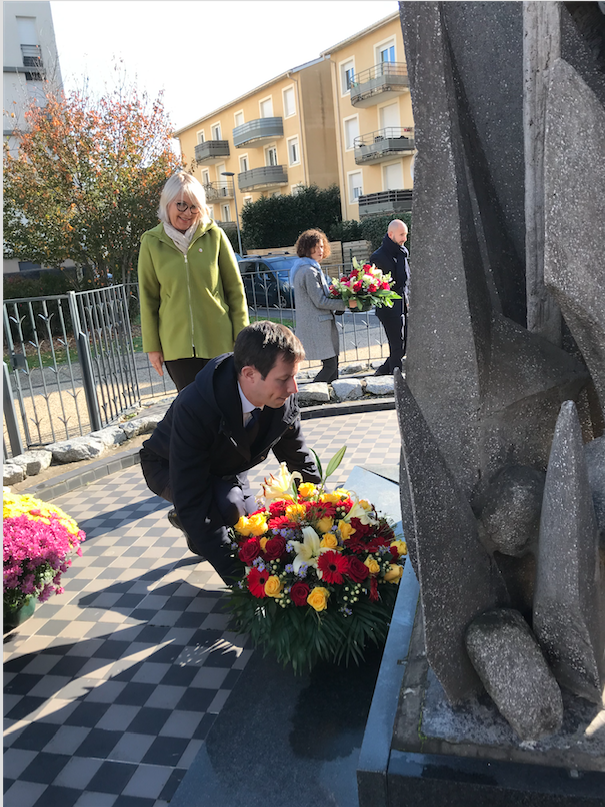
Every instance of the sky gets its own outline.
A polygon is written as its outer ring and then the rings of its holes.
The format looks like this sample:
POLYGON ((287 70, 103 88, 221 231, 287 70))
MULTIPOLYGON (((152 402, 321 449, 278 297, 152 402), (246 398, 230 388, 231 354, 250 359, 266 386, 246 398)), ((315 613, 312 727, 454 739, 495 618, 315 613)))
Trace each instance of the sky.
POLYGON ((52 0, 51 7, 62 76, 66 91, 82 88, 87 77, 89 91, 96 96, 115 85, 115 65, 121 61, 127 79, 134 82, 153 99, 163 89, 165 107, 176 130, 183 127, 289 69, 319 57, 321 52, 398 10, 398 0, 56 0, 52 0))

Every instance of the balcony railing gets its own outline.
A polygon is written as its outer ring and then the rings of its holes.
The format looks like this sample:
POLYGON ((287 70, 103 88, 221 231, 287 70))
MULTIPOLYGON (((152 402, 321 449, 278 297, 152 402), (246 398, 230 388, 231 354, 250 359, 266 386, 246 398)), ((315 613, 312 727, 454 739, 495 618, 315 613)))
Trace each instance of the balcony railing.
POLYGON ((277 166, 265 166, 249 170, 238 174, 238 186, 241 191, 248 190, 259 190, 287 184, 288 180, 286 166, 279 165, 277 166))
POLYGON ((214 182, 210 182, 203 185, 206 195, 206 199, 209 204, 219 202, 224 199, 232 199, 234 195, 234 187, 233 182, 227 181, 216 181, 214 182))
POLYGON ((407 153, 411 154, 415 151, 414 132, 413 127, 388 127, 355 138, 354 145, 355 164, 362 164, 381 161, 390 158, 395 154, 407 153))
POLYGON ((240 148, 250 145, 260 145, 264 142, 283 136, 283 121, 281 117, 269 117, 252 120, 236 127, 232 131, 234 144, 236 148, 240 148))
POLYGON ((394 189, 371 194, 361 195, 358 200, 359 204, 359 217, 382 214, 392 214, 400 212, 410 212, 412 209, 412 200, 413 190, 394 189))
POLYGON ((23 66, 28 67, 36 67, 38 68, 43 66, 41 51, 41 47, 38 45, 22 45, 20 46, 23 60, 23 66))
POLYGON ((356 107, 368 107, 409 90, 409 78, 406 64, 395 62, 383 62, 354 75, 351 81, 350 96, 351 104, 356 107))
POLYGON ((229 141, 225 140, 209 140, 195 146, 194 154, 197 163, 210 164, 214 164, 222 161, 224 157, 230 156, 229 141))

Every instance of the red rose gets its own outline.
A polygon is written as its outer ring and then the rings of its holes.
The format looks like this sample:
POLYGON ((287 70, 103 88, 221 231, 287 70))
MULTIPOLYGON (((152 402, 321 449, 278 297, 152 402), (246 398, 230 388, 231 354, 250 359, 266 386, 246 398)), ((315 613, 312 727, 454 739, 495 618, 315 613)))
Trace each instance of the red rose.
POLYGON ((254 560, 260 555, 260 542, 258 537, 251 537, 241 544, 239 548, 238 555, 241 561, 250 566, 254 560))
POLYGON ((286 540, 282 537, 276 537, 270 539, 267 541, 263 555, 268 560, 275 560, 280 558, 286 553, 286 540))
POLYGON ((317 567, 322 573, 322 580, 329 584, 342 584, 344 581, 344 576, 348 571, 348 562, 347 558, 342 556, 339 552, 333 551, 325 551, 319 557, 317 563, 317 567))
POLYGON ((363 582, 367 577, 369 573, 368 567, 356 556, 351 556, 348 558, 349 568, 347 573, 349 578, 354 582, 359 583, 363 582))
POLYGON ((293 603, 297 606, 305 606, 307 603, 307 599, 310 590, 307 584, 299 581, 293 584, 290 591, 290 597, 293 603))
POLYGON ((378 589, 378 582, 376 577, 372 575, 370 583, 370 589, 369 598, 371 602, 375 602, 379 600, 378 589))
POLYGON ((396 546, 392 546, 390 547, 389 547, 393 560, 398 560, 399 554, 398 550, 396 546))
POLYGON ((249 590, 252 595, 258 598, 266 598, 265 585, 270 576, 269 571, 267 570, 259 571, 257 567, 252 567, 247 577, 248 587, 249 590))
POLYGON ((378 286, 377 288, 376 284, 372 284, 368 287, 368 291, 371 293, 378 291, 378 286))
POLYGON ((382 281, 380 285, 382 290, 390 290, 390 284, 386 281, 382 281))
POLYGON ((370 271, 372 267, 371 264, 367 263, 363 265, 364 274, 370 271))
POLYGON ((358 281, 353 285, 353 289, 355 293, 359 292, 362 289, 363 285, 362 281, 358 281))
POLYGON ((358 270, 354 269, 353 269, 350 274, 350 278, 356 278, 358 275, 358 270))

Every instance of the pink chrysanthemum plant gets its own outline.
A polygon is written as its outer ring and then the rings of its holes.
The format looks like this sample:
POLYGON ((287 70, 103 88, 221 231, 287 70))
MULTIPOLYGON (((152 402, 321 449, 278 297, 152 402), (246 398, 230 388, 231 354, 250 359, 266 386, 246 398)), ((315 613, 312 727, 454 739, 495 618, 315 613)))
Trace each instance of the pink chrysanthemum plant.
POLYGON ((54 593, 59 594, 65 591, 61 585, 61 577, 72 563, 71 557, 73 553, 82 556, 80 545, 86 536, 74 520, 59 508, 27 494, 15 494, 5 487, 3 491, 3 528, 4 532, 3 553, 3 571, 4 575, 3 602, 5 615, 16 612, 28 603, 32 597, 43 603, 54 593))

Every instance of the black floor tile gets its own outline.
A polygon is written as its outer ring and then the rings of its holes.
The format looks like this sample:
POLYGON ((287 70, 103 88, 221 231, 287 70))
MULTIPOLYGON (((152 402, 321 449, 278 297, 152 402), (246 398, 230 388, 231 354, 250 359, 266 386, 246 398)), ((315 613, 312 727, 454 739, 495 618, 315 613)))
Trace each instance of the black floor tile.
POLYGON ((51 784, 68 762, 70 758, 70 755, 39 752, 28 766, 24 769, 19 778, 20 780, 44 784, 51 784))
POLYGON ((121 795, 117 798, 112 807, 154 807, 155 799, 121 795))
POLYGON ((177 704, 175 708, 180 711, 205 712, 216 696, 216 689, 189 688, 184 694, 177 704))
POLYGON ((184 628, 198 628, 202 620, 207 614, 203 614, 190 612, 184 612, 179 617, 175 623, 175 627, 184 628))
POLYGON ((107 761, 102 764, 97 772, 87 786, 87 791, 116 794, 120 794, 134 774, 138 766, 134 764, 107 761))
POLYGON ((144 705, 155 689, 155 684, 142 683, 129 681, 124 688, 115 699, 115 704, 124 704, 140 706, 144 705))
POLYGON ((54 736, 60 727, 57 725, 37 721, 25 727, 25 728, 15 740, 12 744, 12 747, 32 751, 40 751, 54 736))
POLYGON ((184 612, 191 602, 193 597, 171 596, 163 607, 165 610, 176 611, 184 612))
POLYGON ((205 740, 210 730, 216 719, 217 715, 206 713, 202 718, 195 730, 192 739, 199 740, 205 740))
POLYGON ((141 762, 145 764, 171 766, 176 766, 189 743, 189 739, 180 738, 162 737, 158 737, 149 748, 141 762))
POLYGON ((32 688, 41 681, 42 676, 35 674, 20 673, 4 686, 4 690, 5 694, 20 695, 27 695, 32 688))
POLYGON ((222 648, 210 652, 206 657, 204 665, 208 667, 224 667, 231 668, 237 659, 237 653, 235 649, 225 650, 222 648))
POLYGON ((78 704, 78 705, 71 715, 69 715, 65 721, 65 725, 71 725, 85 727, 94 727, 104 715, 109 705, 104 703, 98 703, 87 701, 78 704))
POLYGON ((4 777, 3 780, 3 793, 5 794, 8 789, 13 785, 16 780, 8 778, 9 777, 4 777))
POLYGON ((46 702, 45 698, 31 696, 25 695, 6 715, 6 717, 11 720, 20 720, 27 717, 46 702))
POLYGON ((81 669, 88 661, 88 657, 68 656, 64 656, 52 669, 52 674, 57 675, 75 677, 77 676, 81 669))
POLYGON ((160 799, 169 802, 173 796, 184 777, 186 773, 186 769, 178 769, 173 770, 160 794, 160 799))
POLYGON ((127 728, 127 732, 149 735, 157 735, 168 719, 172 712, 172 709, 163 709, 151 707, 142 707, 127 728))
POLYGON ((92 655, 97 658, 116 660, 118 659, 127 652, 130 642, 128 641, 109 640, 103 641, 103 643, 92 655))
POLYGON ((155 616, 156 610, 146 609, 141 608, 133 610, 130 616, 135 619, 147 622, 155 616))
POLYGON ((122 737, 124 732, 93 728, 79 747, 74 751, 74 756, 81 757, 87 757, 101 759, 106 759, 122 737))
POLYGON ((186 665, 182 666, 172 665, 161 681, 161 685, 185 686, 189 686, 199 671, 199 668, 193 665, 186 665))
POLYGON ((153 644, 158 644, 162 642, 171 628, 169 627, 161 627, 152 625, 148 625, 141 630, 137 637, 137 642, 153 644))
POLYGON ((147 660, 156 663, 173 663, 183 650, 183 646, 170 643, 156 650, 147 660))
POLYGON ((124 593, 116 602, 113 607, 117 610, 120 609, 133 609, 137 607, 142 600, 147 595, 142 593, 140 594, 132 594, 124 593))
POLYGON ((81 795, 81 790, 75 789, 51 785, 44 791, 32 807, 73 807, 81 795))

